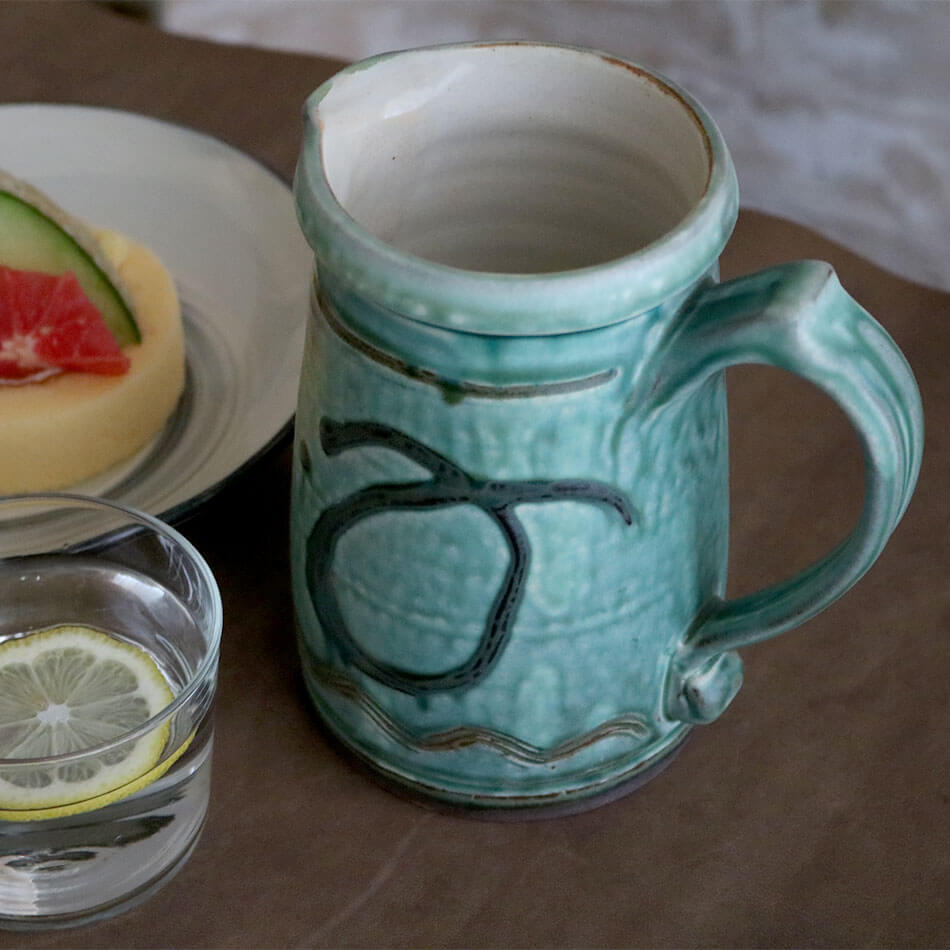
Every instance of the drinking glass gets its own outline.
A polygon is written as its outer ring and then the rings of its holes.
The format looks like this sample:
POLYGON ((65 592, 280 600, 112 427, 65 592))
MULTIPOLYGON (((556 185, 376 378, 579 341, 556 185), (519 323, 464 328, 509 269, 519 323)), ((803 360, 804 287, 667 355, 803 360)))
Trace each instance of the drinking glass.
MULTIPOLYGON (((167 683, 170 702, 145 720, 96 745, 44 757, 0 759, 0 883, 0 928, 25 929, 68 926, 118 913, 148 897, 182 866, 196 845, 208 807, 212 742, 212 712, 222 620, 221 598, 209 567, 188 540, 161 521, 109 501, 60 493, 0 497, 0 658, 7 641, 65 625, 94 629, 139 657, 143 651, 167 683), (151 743, 146 771, 114 788, 99 788, 91 795, 89 782, 76 781, 75 797, 69 793, 70 781, 88 777, 132 756, 141 743, 151 743), (66 788, 54 806, 28 807, 32 789, 66 788)), ((4 688, 0 682, 0 738, 17 723, 4 722, 4 688)), ((37 711, 38 718, 64 712, 49 696, 47 709, 37 711)))

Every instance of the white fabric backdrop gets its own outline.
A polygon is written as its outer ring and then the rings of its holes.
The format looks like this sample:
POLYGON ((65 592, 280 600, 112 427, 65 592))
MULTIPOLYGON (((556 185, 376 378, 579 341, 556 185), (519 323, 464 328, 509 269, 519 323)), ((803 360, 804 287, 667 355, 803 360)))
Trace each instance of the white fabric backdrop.
POLYGON ((950 290, 950 3, 945 0, 636 0, 346 0, 164 0, 161 16, 166 29, 209 38, 355 59, 390 49, 470 39, 528 38, 593 46, 659 69, 691 90, 715 116, 734 154, 744 203, 807 224, 899 274, 950 290))

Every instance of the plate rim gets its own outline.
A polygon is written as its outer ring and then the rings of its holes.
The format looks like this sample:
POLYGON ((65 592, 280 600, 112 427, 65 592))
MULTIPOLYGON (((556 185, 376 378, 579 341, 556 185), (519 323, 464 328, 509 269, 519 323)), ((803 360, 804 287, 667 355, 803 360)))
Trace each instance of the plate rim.
MULTIPOLYGON (((76 102, 27 99, 0 103, 0 114, 19 110, 36 109, 52 113, 62 110, 110 115, 147 123, 203 140, 234 153, 258 168, 293 195, 293 179, 283 174, 266 161, 230 141, 184 122, 148 113, 114 106, 76 102)), ((195 515, 198 510, 233 482, 240 478, 291 438, 295 423, 296 406, 292 406, 288 416, 261 446, 221 477, 188 497, 165 508, 155 511, 143 506, 144 512, 169 524, 178 524, 195 515)), ((126 504, 121 497, 110 489, 94 497, 100 497, 126 504)), ((300 293, 302 297, 309 292, 309 278, 305 275, 301 285, 308 289, 300 293)), ((301 324, 306 324, 305 310, 301 315, 301 324)))

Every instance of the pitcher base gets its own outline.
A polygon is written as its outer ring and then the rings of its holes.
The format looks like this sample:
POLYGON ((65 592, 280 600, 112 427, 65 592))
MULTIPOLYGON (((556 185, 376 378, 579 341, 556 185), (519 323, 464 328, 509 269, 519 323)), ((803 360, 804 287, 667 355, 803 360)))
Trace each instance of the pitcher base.
POLYGON ((331 701, 318 684, 310 680, 304 665, 305 683, 327 734, 336 748, 348 759, 388 791, 425 807, 468 817, 502 821, 553 818, 594 809, 629 794, 655 777, 673 760, 692 729, 684 725, 669 735, 664 743, 651 754, 637 753, 615 759, 598 767, 581 769, 577 774, 552 774, 549 780, 537 777, 541 769, 535 769, 530 783, 482 774, 460 775, 458 770, 450 774, 437 766, 438 753, 426 753, 417 769, 399 761, 396 755, 384 753, 365 737, 368 732, 381 741, 384 733, 371 716, 362 715, 358 726, 336 706, 349 701, 335 695, 331 701))
POLYGON ((461 795, 450 789, 438 788, 391 770, 368 756, 330 728, 324 719, 327 734, 335 748, 360 771, 389 793, 426 809, 467 819, 504 822, 543 820, 569 816, 593 810, 618 800, 634 792, 664 771, 678 754, 689 733, 685 732, 676 745, 655 760, 631 771, 631 775, 621 775, 605 790, 600 783, 591 790, 581 787, 565 793, 530 795, 461 795))

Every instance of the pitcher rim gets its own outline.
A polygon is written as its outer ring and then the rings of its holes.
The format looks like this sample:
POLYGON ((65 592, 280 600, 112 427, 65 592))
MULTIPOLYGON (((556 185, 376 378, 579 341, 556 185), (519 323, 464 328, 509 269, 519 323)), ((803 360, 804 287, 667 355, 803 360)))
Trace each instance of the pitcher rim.
POLYGON ((529 336, 581 332, 620 322, 650 311, 678 293, 691 287, 716 268, 718 257, 731 235, 738 215, 738 189, 733 162, 718 127, 702 105, 687 91, 660 72, 611 53, 580 46, 525 40, 501 40, 441 44, 381 53, 347 65, 310 94, 303 105, 303 142, 293 181, 299 225, 314 252, 317 274, 325 267, 353 291, 404 317, 452 331, 501 336, 529 336), (320 104, 343 78, 390 60, 437 52, 466 51, 516 46, 525 50, 553 49, 601 59, 606 65, 634 72, 676 99, 702 131, 709 167, 704 192, 679 221, 660 237, 619 257, 577 268, 547 272, 513 273, 466 269, 430 260, 397 248, 372 233, 349 214, 333 192, 325 172, 320 104))

